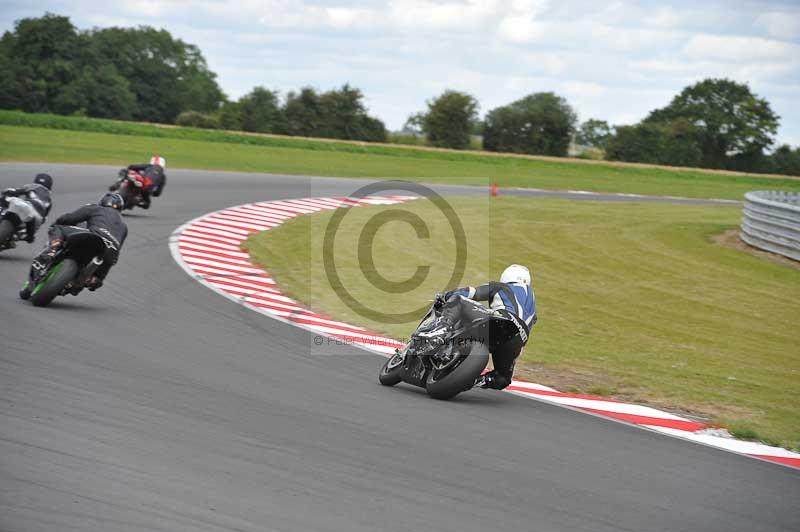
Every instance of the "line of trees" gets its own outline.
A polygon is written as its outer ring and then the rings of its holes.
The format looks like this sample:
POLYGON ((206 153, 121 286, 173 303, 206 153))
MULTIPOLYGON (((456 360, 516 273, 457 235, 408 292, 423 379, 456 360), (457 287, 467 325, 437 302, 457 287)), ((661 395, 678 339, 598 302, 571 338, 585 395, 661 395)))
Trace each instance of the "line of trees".
POLYGON ((89 31, 78 31, 66 17, 48 14, 40 18, 27 18, 16 22, 14 30, 5 32, 0 40, 0 107, 35 112, 50 112, 60 114, 82 114, 97 117, 172 123, 181 111, 188 108, 209 112, 219 108, 224 96, 198 48, 172 37, 168 32, 147 27, 94 29, 89 31))
POLYGON ((774 138, 780 119, 773 111, 768 101, 753 94, 748 86, 728 79, 706 79, 685 88, 664 108, 654 110, 638 124, 618 127, 605 146, 606 158, 613 160, 647 162, 662 164, 751 171, 800 173, 800 163, 792 170, 792 161, 800 155, 800 151, 783 145, 769 155, 768 151, 774 144, 774 138))
POLYGON ((368 115, 361 91, 348 85, 321 93, 312 88, 304 88, 281 99, 277 92, 258 86, 237 101, 228 101, 198 47, 173 37, 169 32, 148 27, 124 28, 117 27, 79 31, 67 17, 47 13, 43 17, 21 19, 0 38, 0 108, 39 112, 164 123, 248 131, 372 141, 387 141, 386 129, 382 121, 368 115))
POLYGON ((185 111, 176 117, 176 124, 184 126, 238 130, 289 135, 383 142, 387 141, 387 133, 383 122, 376 118, 369 116, 363 102, 363 95, 360 90, 347 84, 340 88, 322 92, 310 87, 306 87, 297 92, 289 92, 283 100, 277 92, 258 86, 237 101, 226 101, 215 113, 205 113, 194 111, 185 111))
POLYGON ((471 95, 450 90, 427 102, 427 111, 410 115, 405 127, 408 131, 422 133, 431 145, 459 149, 467 147, 470 133, 482 132, 484 150, 538 155, 565 156, 578 145, 588 157, 611 160, 681 166, 800 175, 800 148, 781 145, 770 153, 779 122, 768 101, 753 94, 747 85, 727 79, 706 79, 683 89, 666 107, 654 110, 638 124, 613 126, 602 120, 590 119, 579 125, 575 111, 564 98, 550 92, 533 93, 509 104, 490 110, 482 122, 477 118, 478 103, 471 95))
MULTIPOLYGON (((148 27, 78 30, 67 17, 47 13, 43 17, 21 19, 0 38, 0 108, 176 124, 186 126, 281 134, 383 142, 389 139, 383 122, 367 114, 362 91, 347 84, 324 92, 307 86, 281 97, 277 91, 259 86, 234 102, 227 99, 198 47, 172 37, 169 32, 148 27)), ((773 149, 779 118, 766 100, 752 93, 749 86, 726 79, 706 79, 683 89, 666 107, 654 110, 638 124, 614 126, 594 118, 579 124, 576 112, 564 98, 551 92, 536 92, 508 104, 489 110, 481 121, 478 102, 472 95, 450 89, 428 101, 426 110, 411 115, 404 128, 412 141, 453 149, 477 147, 492 151, 564 157, 581 146, 583 156, 612 160, 800 175, 800 149, 784 145, 773 149)))
POLYGON ((478 117, 478 102, 472 95, 448 89, 441 95, 428 101, 426 110, 411 115, 403 128, 409 132, 424 136, 429 145, 454 149, 464 149, 470 147, 470 136, 482 135, 482 148, 491 151, 541 155, 566 156, 576 127, 577 115, 565 99, 550 92, 535 93, 504 106, 490 110, 482 122, 478 117))

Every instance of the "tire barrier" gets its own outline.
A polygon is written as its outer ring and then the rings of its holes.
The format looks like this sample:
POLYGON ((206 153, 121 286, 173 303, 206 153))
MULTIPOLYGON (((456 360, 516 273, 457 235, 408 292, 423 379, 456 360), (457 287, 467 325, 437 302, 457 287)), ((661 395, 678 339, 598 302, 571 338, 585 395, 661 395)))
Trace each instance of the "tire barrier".
POLYGON ((774 191, 755 191, 746 193, 740 235, 741 239, 746 243, 754 247, 800 261, 800 193, 794 193, 774 191))

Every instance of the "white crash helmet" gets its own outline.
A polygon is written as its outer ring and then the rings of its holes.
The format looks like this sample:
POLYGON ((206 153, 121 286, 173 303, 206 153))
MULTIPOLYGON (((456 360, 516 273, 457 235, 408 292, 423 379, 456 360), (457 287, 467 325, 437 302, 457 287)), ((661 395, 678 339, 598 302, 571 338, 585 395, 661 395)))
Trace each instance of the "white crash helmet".
POLYGON ((512 264, 505 269, 501 275, 500 282, 521 284, 527 286, 531 286, 531 277, 529 269, 524 266, 516 264, 512 264))
POLYGON ((154 155, 150 160, 149 164, 153 165, 157 165, 165 169, 166 167, 166 162, 164 158, 157 155, 154 155))

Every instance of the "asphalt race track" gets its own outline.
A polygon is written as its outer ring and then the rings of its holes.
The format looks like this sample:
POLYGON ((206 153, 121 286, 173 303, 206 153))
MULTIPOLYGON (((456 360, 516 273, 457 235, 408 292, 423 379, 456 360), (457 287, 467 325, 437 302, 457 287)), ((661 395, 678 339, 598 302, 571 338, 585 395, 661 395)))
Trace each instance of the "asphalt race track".
MULTIPOLYGON (((367 183, 362 180, 313 180, 295 177, 168 170, 169 183, 150 211, 137 210, 127 218, 131 232, 118 265, 98 293, 58 299, 50 308, 38 309, 16 298, 29 263, 44 238, 0 255, 0 531, 373 531, 655 531, 800 531, 800 471, 687 442, 563 408, 493 391, 475 391, 447 403, 430 400, 423 391, 401 386, 389 391, 376 382, 382 358, 350 347, 332 347, 325 357, 311 348, 311 334, 249 311, 191 280, 170 257, 167 238, 178 225, 210 211, 250 201, 347 193, 367 183)), ((96 200, 115 175, 114 167, 1 164, 0 188, 22 184, 37 171, 50 171, 56 178, 54 215, 96 200)))

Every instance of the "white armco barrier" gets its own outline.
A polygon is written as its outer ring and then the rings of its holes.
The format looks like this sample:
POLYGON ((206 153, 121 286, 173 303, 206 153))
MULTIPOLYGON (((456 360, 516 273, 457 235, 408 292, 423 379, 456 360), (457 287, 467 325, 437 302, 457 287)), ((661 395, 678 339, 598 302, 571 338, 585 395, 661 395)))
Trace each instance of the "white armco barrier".
POLYGON ((771 191, 746 192, 740 236, 743 241, 752 246, 800 261, 800 193, 795 193, 771 191))

